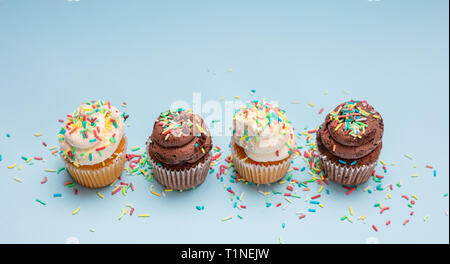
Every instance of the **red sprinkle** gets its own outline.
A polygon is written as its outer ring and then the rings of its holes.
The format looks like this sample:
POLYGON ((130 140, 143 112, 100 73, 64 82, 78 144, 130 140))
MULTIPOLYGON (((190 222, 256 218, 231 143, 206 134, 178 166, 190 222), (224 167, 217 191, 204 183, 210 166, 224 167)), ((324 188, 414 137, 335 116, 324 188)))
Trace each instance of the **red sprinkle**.
POLYGON ((47 182, 47 176, 45 176, 44 180, 39 183, 43 184, 47 182))
POLYGON ((299 219, 305 218, 307 216, 304 214, 302 215, 301 216, 300 214, 299 219))
POLYGON ((407 199, 405 200, 409 200, 409 199, 406 195, 402 195, 401 197, 407 199))
POLYGON ((346 194, 349 195, 357 188, 355 187, 353 187, 353 188, 349 190, 346 194))
POLYGON ((310 198, 312 199, 316 199, 321 197, 320 193, 319 195, 317 195, 310 198))
POLYGON ((293 191, 293 187, 290 185, 288 185, 286 189, 290 190, 288 191, 293 191))
POLYGON ((130 187, 133 192, 134 190, 134 184, 133 186, 132 182, 130 182, 130 187))
POLYGON ((386 225, 388 225, 392 222, 390 220, 386 222, 386 225))
POLYGON ((411 220, 408 219, 404 221, 403 224, 404 225, 405 225, 411 220))
POLYGON ((281 203, 279 203, 275 206, 277 207, 281 206, 281 203))
POLYGON ((35 160, 43 160, 43 158, 41 157, 34 157, 35 160))
POLYGON ((321 114, 323 112, 324 108, 323 107, 319 110, 318 114, 321 114))
POLYGON ((79 194, 78 193, 78 191, 77 187, 74 191, 75 195, 79 194))
POLYGON ((47 146, 46 142, 42 142, 42 143, 46 148, 47 146))
POLYGON ((131 208, 130 213, 130 217, 132 215, 135 209, 133 208, 131 208))
POLYGON ((372 227, 377 233, 378 231, 378 230, 376 226, 374 225, 372 225, 372 227))

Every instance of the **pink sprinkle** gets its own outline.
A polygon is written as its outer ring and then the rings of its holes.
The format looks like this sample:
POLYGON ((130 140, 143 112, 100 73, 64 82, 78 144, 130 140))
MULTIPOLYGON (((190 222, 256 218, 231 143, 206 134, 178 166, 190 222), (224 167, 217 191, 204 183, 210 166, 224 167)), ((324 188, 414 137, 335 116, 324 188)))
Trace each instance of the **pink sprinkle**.
POLYGON ((43 181, 41 181, 41 184, 43 184, 47 182, 47 177, 46 175, 43 181))
POLYGON ((307 215, 303 214, 299 216, 299 219, 302 219, 306 217, 306 216, 307 215))
POLYGON ((406 195, 402 195, 401 197, 407 200, 409 200, 409 199, 406 195))
POLYGON ((319 110, 318 114, 321 114, 323 112, 324 108, 323 107, 319 110))
POLYGON ((130 212, 130 216, 133 214, 134 210, 134 208, 131 208, 130 212))
POLYGON ((46 142, 42 142, 42 143, 46 148, 47 146, 46 142))
POLYGON ((372 225, 372 227, 377 233, 378 231, 378 230, 376 226, 374 225, 372 225))
POLYGON ((43 158, 41 157, 34 157, 35 160, 43 160, 43 158))
POLYGON ((382 214, 385 210, 389 210, 391 208, 389 207, 385 207, 381 209, 380 214, 382 214))
POLYGON ((64 120, 60 119, 59 118, 58 122, 63 123, 64 123, 64 120))
POLYGON ((386 225, 388 225, 392 222, 390 220, 386 222, 386 225))
POLYGON ((404 225, 405 225, 411 220, 408 219, 404 221, 403 224, 404 225))

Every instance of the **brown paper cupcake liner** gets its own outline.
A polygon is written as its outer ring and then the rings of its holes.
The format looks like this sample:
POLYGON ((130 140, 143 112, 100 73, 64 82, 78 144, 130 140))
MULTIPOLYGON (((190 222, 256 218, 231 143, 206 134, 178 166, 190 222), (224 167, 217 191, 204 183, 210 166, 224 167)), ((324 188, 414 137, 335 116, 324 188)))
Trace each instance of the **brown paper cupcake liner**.
POLYGON ((88 188, 99 188, 107 186, 113 183, 122 173, 125 165, 126 159, 127 140, 124 135, 125 145, 123 151, 119 153, 119 156, 113 160, 113 163, 104 167, 96 169, 85 169, 77 167, 72 164, 65 161, 66 167, 69 173, 76 182, 81 185, 88 188))
POLYGON ((267 184, 275 182, 279 180, 284 177, 289 169, 292 160, 294 155, 291 153, 290 157, 283 162, 277 165, 270 165, 252 164, 248 163, 241 159, 237 158, 233 140, 231 142, 231 151, 233 158, 233 163, 236 170, 242 178, 249 182, 260 184, 267 184))
POLYGON ((168 188, 178 190, 186 190, 199 185, 204 182, 208 174, 210 167, 210 163, 213 155, 209 152, 208 157, 205 161, 201 162, 194 167, 186 170, 172 170, 164 168, 160 166, 148 155, 149 160, 152 166, 154 175, 156 180, 163 185, 168 188))
POLYGON ((323 155, 319 155, 319 159, 321 166, 324 171, 326 177, 331 180, 340 184, 349 185, 357 185, 366 182, 370 178, 377 163, 377 161, 371 164, 363 166, 353 167, 348 167, 341 165, 335 163, 330 160, 328 160, 327 156, 323 155))

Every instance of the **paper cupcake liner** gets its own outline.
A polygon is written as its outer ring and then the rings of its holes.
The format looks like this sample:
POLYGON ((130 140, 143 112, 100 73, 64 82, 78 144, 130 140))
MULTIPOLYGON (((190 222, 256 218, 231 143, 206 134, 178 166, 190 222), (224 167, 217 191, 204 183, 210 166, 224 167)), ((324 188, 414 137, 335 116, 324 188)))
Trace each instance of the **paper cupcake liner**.
POLYGON ((330 160, 328 160, 327 156, 323 155, 319 155, 319 159, 321 166, 324 171, 326 177, 331 180, 340 184, 349 185, 355 185, 360 184, 366 182, 370 178, 377 163, 377 161, 371 164, 364 166, 352 167, 348 167, 341 165, 335 163, 330 160))
POLYGON ((86 169, 79 167, 77 167, 72 164, 65 161, 66 167, 69 173, 76 182, 81 185, 88 188, 99 188, 107 186, 114 182, 122 173, 125 165, 126 159, 125 153, 127 148, 127 140, 124 135, 125 145, 123 151, 119 153, 119 157, 115 158, 112 164, 106 166, 101 168, 93 169, 86 169))
POLYGON ((277 165, 271 165, 251 164, 243 160, 238 159, 236 153, 234 146, 235 142, 231 141, 231 151, 233 158, 233 163, 236 170, 242 178, 249 182, 260 184, 267 184, 275 182, 279 180, 284 177, 289 169, 292 160, 294 155, 291 154, 289 158, 281 163, 277 165))
POLYGON ((160 166, 148 155, 150 162, 152 166, 154 175, 156 180, 163 185, 168 188, 178 190, 186 190, 199 185, 204 182, 208 174, 210 168, 210 164, 213 154, 209 153, 207 158, 205 161, 201 162, 194 167, 186 170, 171 170, 160 166))

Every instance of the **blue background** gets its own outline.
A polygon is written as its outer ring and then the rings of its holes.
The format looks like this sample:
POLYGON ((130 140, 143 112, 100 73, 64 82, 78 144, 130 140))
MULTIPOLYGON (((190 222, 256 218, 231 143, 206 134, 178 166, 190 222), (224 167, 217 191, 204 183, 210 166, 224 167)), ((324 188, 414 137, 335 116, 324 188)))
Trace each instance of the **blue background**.
MULTIPOLYGON (((77 2, 62 0, 44 1, 0 0, 0 91, 2 120, 0 124, 0 199, 0 243, 65 243, 71 236, 81 243, 278 243, 281 236, 283 243, 366 243, 367 238, 384 243, 449 243, 448 197, 444 197, 449 185, 448 116, 449 104, 448 1, 385 0, 301 1, 119 1, 81 0, 77 2), (299 132, 313 128, 323 121, 324 115, 340 103, 351 98, 368 100, 382 115, 386 124, 381 159, 396 166, 388 166, 388 174, 378 169, 379 174, 385 175, 382 185, 394 183, 394 190, 375 191, 371 194, 363 191, 366 186, 376 187, 371 180, 349 196, 339 184, 329 184, 330 196, 323 191, 320 199, 324 209, 305 202, 305 192, 298 192, 303 197, 289 204, 280 196, 271 196, 272 207, 266 208, 265 198, 253 187, 242 184, 231 184, 227 175, 222 183, 212 175, 194 191, 167 193, 166 197, 158 198, 149 192, 149 183, 141 176, 123 176, 137 187, 134 193, 110 195, 111 187, 101 189, 104 199, 97 197, 96 191, 78 187, 78 195, 62 184, 71 178, 66 172, 59 174, 44 172, 46 168, 59 169, 64 163, 41 144, 43 140, 51 147, 56 145, 61 120, 84 100, 109 99, 116 107, 126 102, 127 108, 118 107, 129 114, 127 133, 130 146, 143 146, 151 131, 155 117, 177 100, 192 102, 193 92, 200 92, 203 102, 241 96, 242 101, 260 97, 278 101, 299 132), (245 210, 234 209, 229 193, 224 190, 224 182, 239 194, 244 191, 245 210), (117 219, 127 202, 137 207, 134 215, 117 219), (402 194, 419 196, 416 205, 410 210, 402 194), (353 223, 339 220, 351 206, 355 212, 353 223), (22 157, 43 156, 46 161, 28 165, 22 157), (379 202, 392 208, 382 214, 373 205, 379 202), (22 170, 6 168, 13 163, 22 164, 22 170), (428 164, 435 166, 438 175, 433 177, 433 170, 424 167, 428 164), (299 221, 297 211, 306 212, 307 217, 299 221), (35 201, 36 197, 48 203, 45 207, 35 201), (205 205, 205 211, 196 210, 195 205, 205 205), (229 215, 234 218, 222 223, 221 218, 229 215), (39 184, 45 175, 49 178, 47 184, 39 184), (151 218, 137 218, 141 214, 150 213, 151 218), (307 213, 308 208, 317 208, 317 213, 307 213), (355 218, 367 215, 366 223, 355 218), (20 177, 24 183, 14 182, 13 177, 20 177), (62 198, 53 198, 53 193, 62 193, 62 198), (404 157, 405 152, 412 155, 413 161, 404 157), (75 216, 71 212, 79 207, 81 211, 75 216), (286 209, 274 207, 280 201, 286 209), (378 233, 371 229, 372 223, 378 227, 378 233), (406 226, 401 225, 405 219, 411 219, 406 226), (393 221, 389 227, 383 224, 388 220, 393 221), (400 189, 395 186, 400 181, 404 184, 400 189), (32 135, 42 131, 42 138, 32 135), (321 106, 326 110, 318 116, 321 106), (392 199, 384 199, 391 192, 392 199), (431 216, 424 222, 424 215, 431 216), (254 88, 255 95, 248 94, 254 88)), ((219 136, 213 139, 228 154, 229 137, 219 136)), ((285 184, 260 187, 264 191, 285 190, 285 184)), ((305 172, 294 172, 294 178, 305 180, 311 177, 305 172)), ((318 185, 313 185, 310 197, 317 193, 318 185)), ((303 167, 303 159, 296 159, 296 166, 303 167)), ((163 188, 155 182, 155 191, 163 188)))

